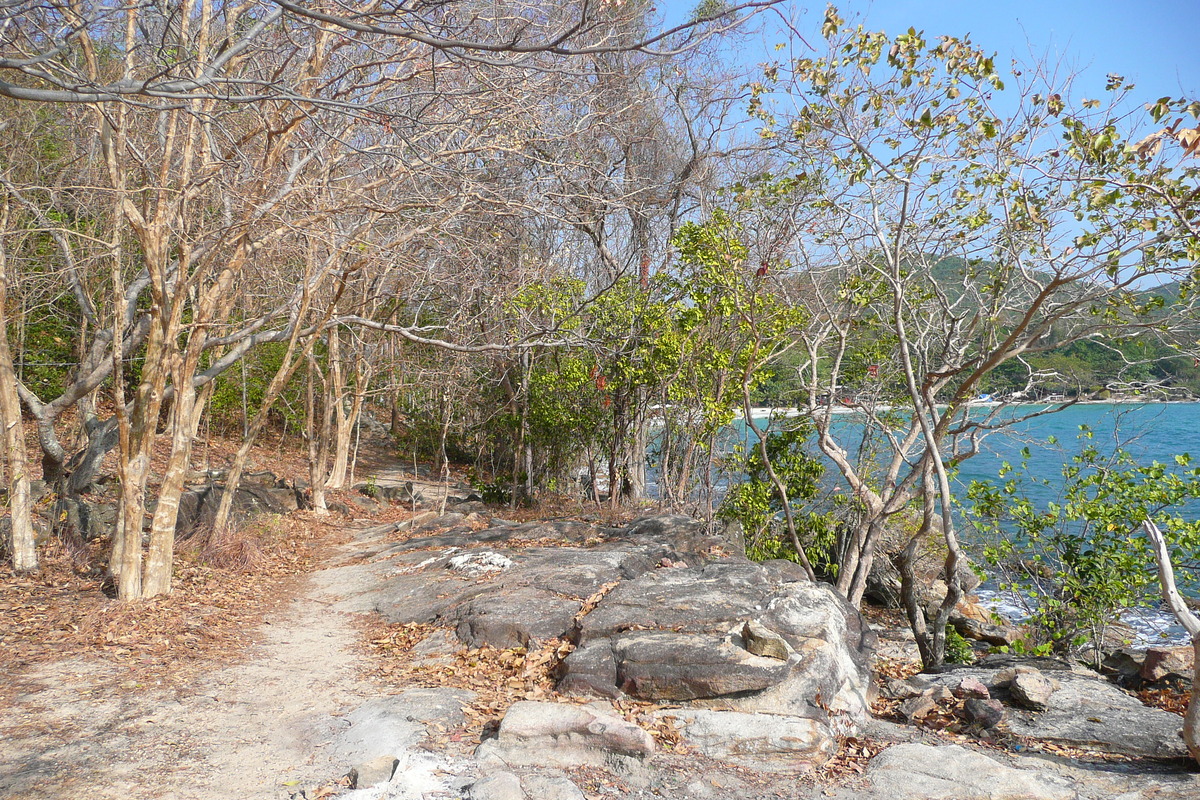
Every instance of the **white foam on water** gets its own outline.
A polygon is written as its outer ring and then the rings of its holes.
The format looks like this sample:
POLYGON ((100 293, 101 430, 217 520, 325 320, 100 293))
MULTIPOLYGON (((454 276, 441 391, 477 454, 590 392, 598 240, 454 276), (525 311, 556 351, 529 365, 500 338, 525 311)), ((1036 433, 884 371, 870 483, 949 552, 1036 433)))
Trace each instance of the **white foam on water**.
MULTIPOLYGON (((1156 646, 1187 644, 1190 640, 1188 634, 1175 620, 1172 614, 1164 609, 1152 607, 1125 609, 1118 618, 1136 632, 1131 646, 1138 649, 1156 646)), ((1024 596, 1012 591, 981 588, 973 592, 979 597, 981 604, 1013 623, 1020 623, 1029 617, 1031 610, 1037 606, 1032 596, 1024 596)))

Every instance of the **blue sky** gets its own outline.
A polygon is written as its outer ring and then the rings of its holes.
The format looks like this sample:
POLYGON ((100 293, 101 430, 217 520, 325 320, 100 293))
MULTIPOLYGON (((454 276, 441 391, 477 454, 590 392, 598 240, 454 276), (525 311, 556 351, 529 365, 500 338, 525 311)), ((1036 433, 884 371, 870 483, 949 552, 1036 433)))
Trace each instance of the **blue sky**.
MULTIPOLYGON (((1015 57, 1023 61, 1046 55, 1070 70, 1083 72, 1077 89, 1098 97, 1107 73, 1116 73, 1137 84, 1136 95, 1149 101, 1163 96, 1200 98, 1200 0, 1040 0, 878 0, 874 2, 836 3, 843 16, 864 15, 867 26, 893 35, 914 27, 929 36, 969 34, 978 47, 998 52, 998 67, 1015 57)), ((799 15, 799 28, 816 41, 825 6, 824 0, 806 3, 790 0, 784 13, 799 15)), ((659 4, 669 22, 685 19, 698 0, 664 0, 659 4)), ((751 63, 776 58, 770 47, 779 37, 763 36, 761 53, 744 50, 744 58, 751 63)))

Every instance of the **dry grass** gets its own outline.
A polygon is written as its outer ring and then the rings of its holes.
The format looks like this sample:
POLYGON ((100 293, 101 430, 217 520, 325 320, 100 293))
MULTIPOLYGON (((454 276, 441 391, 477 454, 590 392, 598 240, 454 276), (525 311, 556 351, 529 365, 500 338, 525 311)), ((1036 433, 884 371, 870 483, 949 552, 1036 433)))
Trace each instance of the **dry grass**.
POLYGON ((264 525, 270 525, 271 521, 258 521, 243 525, 233 525, 222 537, 216 537, 211 527, 199 528, 176 547, 187 551, 198 561, 219 569, 241 572, 254 571, 270 560, 277 545, 268 541, 260 534, 264 525))

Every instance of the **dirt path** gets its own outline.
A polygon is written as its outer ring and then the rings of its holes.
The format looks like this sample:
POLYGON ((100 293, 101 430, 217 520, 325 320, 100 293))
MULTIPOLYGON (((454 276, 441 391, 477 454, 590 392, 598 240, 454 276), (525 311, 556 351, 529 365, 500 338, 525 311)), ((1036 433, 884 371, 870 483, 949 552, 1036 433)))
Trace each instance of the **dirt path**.
POLYGON ((14 798, 227 800, 280 798, 336 780, 345 768, 325 752, 324 746, 345 724, 338 718, 374 692, 359 679, 353 616, 332 608, 338 601, 356 594, 365 575, 361 570, 335 568, 372 542, 363 536, 343 547, 328 569, 294 581, 294 597, 253 634, 254 643, 238 662, 177 686, 132 684, 123 669, 98 659, 60 661, 19 677, 20 691, 0 722, 0 797, 14 798))

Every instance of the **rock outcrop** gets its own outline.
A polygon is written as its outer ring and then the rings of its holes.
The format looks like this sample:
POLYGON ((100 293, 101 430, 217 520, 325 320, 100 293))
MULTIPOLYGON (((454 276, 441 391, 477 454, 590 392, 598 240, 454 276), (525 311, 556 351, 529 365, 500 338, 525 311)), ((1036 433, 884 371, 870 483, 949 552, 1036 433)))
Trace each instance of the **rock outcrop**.
POLYGON ((810 718, 784 715, 696 709, 674 709, 656 712, 655 717, 674 723, 678 727, 683 743, 705 756, 759 770, 784 771, 808 770, 812 765, 822 763, 836 752, 837 742, 822 723, 810 718))
POLYGON ((936 675, 922 676, 930 681, 953 689, 968 677, 986 686, 991 696, 1005 704, 1005 721, 1011 733, 1037 740, 1108 753, 1157 758, 1179 758, 1187 754, 1179 735, 1183 722, 1179 716, 1145 706, 1139 700, 1092 672, 1052 659, 1017 659, 994 657, 974 666, 950 668, 936 675))
POLYGON ((1077 800, 1078 794, 1068 782, 1056 777, 1041 775, 1033 771, 1005 765, 987 755, 954 745, 938 747, 914 743, 897 745, 886 750, 872 761, 866 776, 875 794, 895 800, 1077 800))
POLYGON ((700 734, 757 714, 777 715, 769 722, 782 733, 756 735, 758 748, 819 762, 831 755, 836 736, 851 733, 867 716, 872 689, 869 662, 874 636, 862 617, 828 586, 810 583, 791 562, 752 563, 690 518, 673 515, 644 518, 624 528, 606 528, 577 522, 521 525, 498 524, 468 533, 476 547, 466 551, 450 544, 469 535, 463 528, 440 529, 462 521, 450 515, 424 523, 433 532, 377 554, 399 567, 372 595, 371 605, 393 623, 428 623, 451 628, 465 646, 519 647, 559 637, 577 644, 558 669, 558 689, 567 694, 673 703, 738 712, 743 717, 690 717, 698 741, 711 741, 712 734, 700 734))
MULTIPOLYGON (((447 506, 447 513, 427 512, 404 523, 414 538, 373 548, 364 567, 377 570, 380 581, 350 607, 377 611, 394 623, 426 623, 437 628, 411 649, 414 662, 438 663, 463 647, 533 647, 549 639, 566 639, 576 647, 557 667, 557 689, 567 696, 554 702, 523 700, 504 710, 494 733, 475 747, 461 795, 476 800, 576 800, 596 793, 585 777, 603 771, 630 797, 684 796, 717 800, 757 800, 775 795, 786 780, 792 797, 873 800, 916 798, 1090 800, 1122 795, 1139 800, 1197 788, 1193 776, 1170 774, 1149 782, 1011 754, 908 742, 914 729, 868 718, 868 703, 874 692, 867 663, 876 639, 867 624, 828 587, 810 583, 793 563, 751 563, 695 521, 675 516, 647 518, 621 529, 572 520, 521 525, 484 519, 462 506, 447 506), (825 764, 851 735, 879 736, 881 731, 898 743, 872 758, 856 783, 839 786, 796 784, 794 776, 825 764), (676 746, 657 747, 649 730, 670 731, 676 746), (749 770, 756 783, 738 781, 728 764, 749 770)), ((987 737, 1019 737, 1112 753, 1166 759, 1182 755, 1178 717, 1149 709, 1098 676, 1049 659, 997 661, 884 683, 883 694, 906 702, 914 723, 957 702, 973 733, 987 737)), ((356 767, 360 775, 396 773, 361 800, 416 797, 411 787, 432 765, 364 752, 356 767)), ((384 725, 369 706, 355 713, 354 725, 370 724, 400 743, 415 734, 402 713, 384 725)))
MULTIPOLYGON (((301 508, 304 501, 303 494, 288 482, 277 478, 272 473, 250 473, 244 476, 235 493, 231 513, 233 519, 241 523, 261 514, 285 515, 301 508)), ((225 489, 223 484, 215 483, 210 485, 189 487, 180 496, 178 516, 176 522, 176 536, 183 538, 212 524, 225 489)))
POLYGON ((624 695, 651 700, 714 702, 737 710, 809 717, 830 724, 861 722, 867 714, 871 633, 859 615, 826 586, 801 580, 781 580, 766 567, 729 559, 698 568, 657 570, 618 585, 578 626, 578 649, 564 661, 560 689, 614 697, 624 695), (764 639, 775 639, 776 653, 757 655, 764 639), (759 631, 758 643, 746 642, 746 627, 759 631))
POLYGON ((510 706, 500 724, 497 739, 483 742, 476 752, 476 758, 485 766, 548 766, 569 768, 580 766, 605 766, 625 771, 650 757, 655 751, 654 741, 644 729, 615 716, 585 706, 548 702, 521 701, 510 706))

